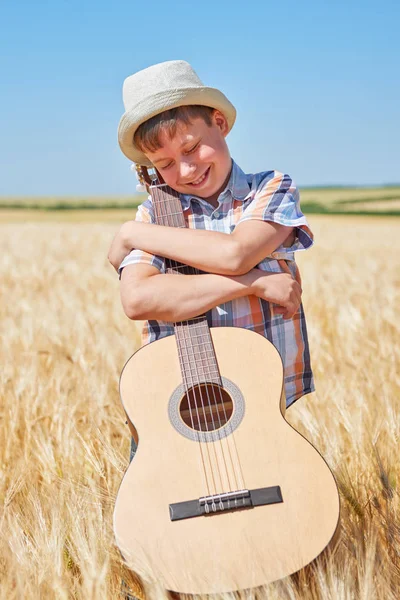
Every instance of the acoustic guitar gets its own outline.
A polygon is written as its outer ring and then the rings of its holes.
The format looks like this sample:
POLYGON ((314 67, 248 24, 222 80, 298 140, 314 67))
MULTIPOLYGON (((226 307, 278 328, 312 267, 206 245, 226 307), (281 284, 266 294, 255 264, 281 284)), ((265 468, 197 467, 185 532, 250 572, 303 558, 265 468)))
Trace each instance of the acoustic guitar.
MULTIPOLYGON (((282 361, 276 348, 260 334, 238 327, 209 327, 205 314, 174 324, 175 334, 142 347, 125 363, 120 379, 120 397, 132 431, 138 442, 137 451, 123 478, 117 496, 113 519, 116 542, 127 565, 147 582, 157 582, 170 591, 195 594, 211 594, 255 587, 281 579, 303 568, 337 540, 340 506, 336 482, 326 462, 314 447, 285 420, 285 402, 282 361)), ((147 169, 144 174, 151 194, 157 223, 174 227, 185 227, 179 195, 164 183, 150 179, 147 169)), ((180 275, 199 273, 196 269, 167 259, 167 272, 180 275)))

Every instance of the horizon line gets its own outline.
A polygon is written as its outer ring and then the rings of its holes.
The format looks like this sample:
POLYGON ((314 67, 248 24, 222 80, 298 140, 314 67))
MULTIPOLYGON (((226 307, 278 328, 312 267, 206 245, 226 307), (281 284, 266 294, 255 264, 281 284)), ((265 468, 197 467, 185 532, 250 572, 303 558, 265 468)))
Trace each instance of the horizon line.
MULTIPOLYGON (((35 194, 25 195, 19 194, 0 194, 0 199, 5 198, 89 198, 93 197, 100 198, 120 198, 145 195, 145 192, 140 192, 132 191, 132 193, 120 194, 117 193, 113 194, 95 194, 97 193, 89 194, 35 194)), ((323 184, 305 185, 297 184, 299 188, 304 190, 319 189, 379 189, 396 188, 400 187, 400 182, 398 183, 372 184, 373 185, 355 184, 323 184)))

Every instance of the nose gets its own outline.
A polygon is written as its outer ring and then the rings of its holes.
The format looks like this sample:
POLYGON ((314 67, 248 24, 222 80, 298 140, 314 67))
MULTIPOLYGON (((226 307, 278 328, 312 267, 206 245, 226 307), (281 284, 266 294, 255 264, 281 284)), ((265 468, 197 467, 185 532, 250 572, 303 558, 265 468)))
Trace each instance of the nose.
POLYGON ((196 170, 196 165, 191 161, 189 161, 181 160, 179 167, 179 175, 180 183, 184 183, 189 182, 191 181, 196 170))

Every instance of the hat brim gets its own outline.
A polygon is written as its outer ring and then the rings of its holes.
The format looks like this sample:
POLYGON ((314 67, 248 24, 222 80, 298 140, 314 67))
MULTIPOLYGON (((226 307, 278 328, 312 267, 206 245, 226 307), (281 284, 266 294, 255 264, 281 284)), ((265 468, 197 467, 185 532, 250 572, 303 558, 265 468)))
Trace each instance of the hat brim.
POLYGON ((236 118, 236 110, 231 103, 222 92, 215 88, 205 87, 200 87, 183 88, 160 92, 149 97, 147 96, 143 102, 138 103, 125 112, 120 121, 118 127, 118 140, 121 150, 129 159, 138 164, 146 166, 152 166, 152 164, 142 151, 134 145, 134 134, 140 125, 152 117, 166 110, 180 106, 195 105, 209 106, 222 112, 225 116, 228 122, 229 132, 232 128, 236 118))

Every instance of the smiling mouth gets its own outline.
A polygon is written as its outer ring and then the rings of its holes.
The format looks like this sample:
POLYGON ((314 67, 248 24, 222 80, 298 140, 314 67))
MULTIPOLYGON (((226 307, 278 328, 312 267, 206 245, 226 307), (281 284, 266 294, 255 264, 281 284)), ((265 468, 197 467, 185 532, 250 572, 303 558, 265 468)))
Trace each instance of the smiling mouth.
POLYGON ((186 185, 195 186, 193 187, 199 186, 207 179, 210 169, 210 167, 208 167, 208 168, 203 175, 196 180, 186 185))

